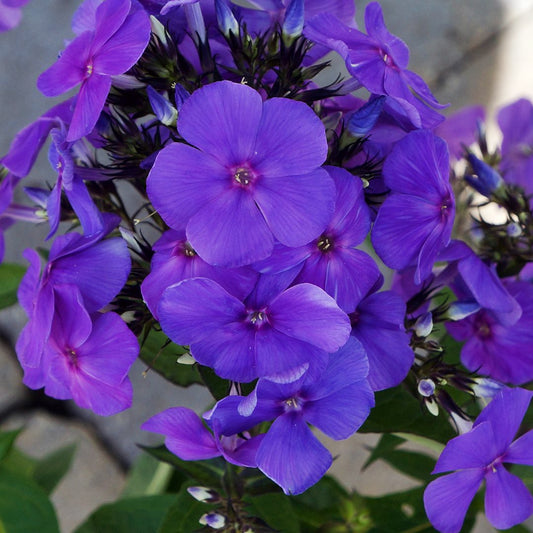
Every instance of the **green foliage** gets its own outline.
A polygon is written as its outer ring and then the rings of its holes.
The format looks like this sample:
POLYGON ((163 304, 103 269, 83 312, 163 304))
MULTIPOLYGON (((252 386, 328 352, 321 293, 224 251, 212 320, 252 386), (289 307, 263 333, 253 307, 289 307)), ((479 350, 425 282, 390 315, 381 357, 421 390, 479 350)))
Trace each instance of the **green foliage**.
POLYGON ((417 452, 397 449, 401 444, 407 441, 400 437, 388 434, 383 434, 364 466, 365 468, 377 460, 382 459, 398 471, 410 477, 425 483, 431 480, 431 473, 435 465, 436 460, 425 454, 417 452))
POLYGON ((75 533, 154 533, 158 531, 169 508, 175 500, 175 495, 164 494, 125 499, 102 506, 93 513, 80 527, 76 529, 75 533))
MULTIPOLYGON (((137 496, 151 495, 164 493, 168 487, 171 478, 174 471, 170 464, 157 460, 154 456, 147 454, 141 454, 131 469, 125 486, 121 494, 121 498, 129 498, 137 496)), ((187 479, 183 475, 183 480, 187 479)))
POLYGON ((75 452, 76 447, 75 443, 61 448, 51 453, 36 463, 33 474, 34 479, 48 494, 52 493, 57 485, 69 469, 75 452))
POLYGON ((246 510, 253 516, 261 518, 269 526, 274 529, 286 533, 300 533, 301 529, 290 498, 281 493, 270 493, 256 496, 245 497, 245 501, 249 504, 246 510))
POLYGON ((230 386, 230 382, 221 378, 217 376, 213 369, 209 367, 198 365, 198 370, 203 382, 206 386, 212 395, 217 401, 224 398, 229 394, 230 386))
POLYGON ((140 353, 140 357, 142 361, 159 374, 172 383, 181 387, 187 387, 196 383, 202 383, 202 380, 196 368, 196 365, 187 365, 178 363, 177 359, 188 351, 184 347, 171 343, 166 344, 169 340, 163 332, 151 329, 147 336, 142 343, 142 347, 140 353))
POLYGON ((2 263, 0 266, 0 309, 6 308, 16 303, 17 301, 17 291, 21 280, 26 270, 26 268, 20 265, 6 263, 2 263))
POLYGON ((221 480, 225 471, 225 460, 218 458, 202 461, 184 461, 180 459, 172 453, 163 445, 156 447, 150 447, 140 446, 141 448, 154 457, 171 465, 184 475, 193 480, 199 484, 211 487, 221 487, 221 480))
POLYGON ((202 515, 212 510, 214 506, 206 503, 200 502, 195 499, 187 492, 186 487, 183 487, 167 511, 162 523, 156 533, 190 533, 200 528, 199 520, 202 515))
POLYGON ((4 459, 12 449, 13 446, 16 439, 22 430, 21 428, 16 430, 8 431, 0 433, 0 462, 4 459))
POLYGON ((420 403, 401 386, 376 393, 376 406, 371 412, 369 417, 358 432, 385 433, 411 433, 444 443, 456 436, 454 431, 443 413, 436 417, 430 415, 422 410, 420 403))
POLYGON ((24 475, 14 473, 0 465, 0 530, 9 533, 37 532, 42 533, 59 533, 59 528, 54 509, 45 491, 32 480, 24 475))

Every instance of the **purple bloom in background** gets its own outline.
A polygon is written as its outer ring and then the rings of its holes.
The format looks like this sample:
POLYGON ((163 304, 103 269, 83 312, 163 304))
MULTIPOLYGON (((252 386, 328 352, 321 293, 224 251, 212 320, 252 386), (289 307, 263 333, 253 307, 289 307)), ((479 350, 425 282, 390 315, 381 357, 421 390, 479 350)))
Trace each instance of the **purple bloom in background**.
POLYGON ((458 533, 461 529, 467 510, 475 494, 484 480, 486 484, 485 505, 485 513, 490 523, 497 529, 507 529, 524 521, 533 513, 533 498, 523 482, 504 467, 504 463, 521 464, 533 466, 533 430, 513 441, 531 400, 532 392, 521 389, 505 389, 498 393, 475 421, 472 430, 449 441, 437 462, 433 473, 457 471, 441 477, 431 482, 426 489, 424 496, 424 502, 427 515, 435 528, 442 533, 458 533))
POLYGON ((372 2, 365 8, 365 24, 368 35, 354 28, 348 27, 329 12, 321 13, 308 22, 304 31, 305 37, 338 52, 344 60, 348 71, 367 89, 374 94, 391 96, 399 102, 409 116, 414 126, 418 128, 433 128, 444 118, 430 107, 440 108, 445 107, 439 104, 422 78, 407 68, 409 60, 409 50, 403 41, 389 32, 384 23, 381 6, 376 2, 372 2))
POLYGON ((351 311, 370 290, 381 284, 382 277, 373 259, 366 253, 354 248, 363 242, 370 229, 370 214, 365 202, 361 180, 340 167, 325 167, 335 183, 336 189, 335 211, 327 227, 318 239, 301 248, 289 248, 277 245, 273 255, 256 266, 261 272, 277 272, 293 267, 300 262, 300 271, 294 283, 311 283, 323 289, 334 298, 341 309, 347 312, 351 311))
POLYGON ((503 139, 501 149, 501 157, 500 170, 506 182, 522 186, 528 194, 533 194, 533 105, 529 100, 521 99, 500 109, 497 117, 500 128, 503 134, 503 139))
POLYGON ((147 190, 154 207, 170 227, 177 230, 186 229, 187 239, 203 260, 214 265, 232 267, 242 266, 268 257, 272 252, 275 238, 287 246, 301 246, 318 237, 329 221, 334 207, 334 184, 326 171, 320 168, 327 154, 325 131, 321 121, 307 105, 290 99, 274 98, 263 102, 259 93, 245 85, 225 81, 209 84, 198 90, 183 104, 178 121, 178 132, 191 146, 178 142, 166 147, 159 153, 147 181, 147 190))
POLYGON ((48 339, 45 345, 40 368, 25 367, 24 383, 33 390, 45 386, 45 394, 58 399, 73 399, 78 406, 89 409, 101 416, 108 416, 124 410, 131 406, 133 390, 127 374, 138 354, 139 349, 136 337, 117 314, 110 312, 103 314, 96 313, 91 316, 85 309, 80 291, 75 285, 57 283, 54 287, 54 303, 55 309, 48 339))
POLYGON ((446 246, 450 240, 455 211, 455 202, 448 176, 449 158, 446 143, 428 131, 414 131, 398 142, 384 163, 383 172, 384 179, 391 192, 379 210, 372 233, 372 241, 378 254, 387 266, 399 270, 415 266, 415 284, 421 284, 431 273, 432 267, 440 250, 446 246))
POLYGON ((0 0, 0 33, 11 30, 19 24, 22 17, 21 7, 27 4, 30 0, 0 0))
POLYGON ((504 281, 504 287, 520 306, 522 310, 522 315, 516 322, 510 325, 501 322, 497 314, 488 309, 482 309, 478 312, 465 318, 460 321, 446 324, 448 331, 457 340, 466 342, 461 351, 461 360, 468 369, 507 383, 518 384, 523 384, 533 379, 533 353, 531 348, 533 344, 533 285, 525 281, 504 281))
MULTIPOLYGON (((209 421, 213 432, 208 430, 197 415, 192 410, 182 407, 168 409, 152 417, 142 425, 141 429, 166 435, 165 444, 168 449, 183 460, 202 460, 222 456, 229 462, 241 466, 256 468, 255 456, 263 435, 247 438, 237 435, 225 436, 220 434, 220 424, 215 418, 209 421)), ((235 412, 235 419, 249 421, 235 412)))
POLYGON ((24 177, 28 175, 32 168, 35 161, 51 130, 59 126, 61 122, 70 123, 72 112, 73 99, 70 99, 53 107, 45 113, 34 122, 30 124, 17 133, 11 144, 9 151, 1 160, 2 164, 18 177, 24 177))
POLYGON ((103 228, 103 221, 102 216, 91 197, 83 180, 77 177, 72 143, 66 141, 66 126, 61 122, 59 127, 53 129, 50 133, 52 140, 49 152, 49 160, 52 167, 58 174, 57 182, 52 190, 47 203, 47 209, 50 225, 50 232, 47 238, 51 237, 57 230, 60 220, 61 194, 63 190, 78 218, 86 235, 90 235, 100 232, 103 228))
POLYGON ((212 367, 221 377, 240 382, 248 382, 258 377, 268 377, 284 381, 292 381, 301 375, 309 366, 320 365, 327 359, 327 354, 337 350, 348 340, 350 328, 348 317, 324 291, 310 284, 300 284, 283 291, 275 290, 263 295, 261 302, 243 302, 230 294, 214 281, 206 278, 193 278, 169 287, 163 294, 158 312, 162 329, 177 344, 189 344, 193 357, 201 364, 212 367))
POLYGON ((109 303, 116 296, 127 280, 131 265, 130 257, 125 241, 115 238, 103 239, 118 223, 118 217, 106 215, 104 219, 105 226, 101 233, 90 236, 83 236, 78 233, 70 233, 56 238, 51 248, 47 264, 41 276, 41 260, 34 250, 29 249, 24 252, 24 256, 31 264, 22 280, 18 292, 19 302, 29 317, 29 321, 21 333, 16 346, 17 354, 23 367, 40 367, 44 345, 50 334, 55 307, 55 286, 61 284, 76 285, 83 299, 83 304, 88 313, 96 312, 109 303))
POLYGON ((151 272, 144 280, 141 287, 143 298, 153 315, 157 319, 157 308, 164 290, 172 285, 189 278, 202 277, 212 279, 231 294, 243 300, 251 291, 257 279, 257 273, 247 267, 232 269, 212 266, 201 259, 187 241, 184 231, 169 230, 163 234, 159 240, 153 245, 154 255, 152 259, 151 272))
POLYGON ((73 28, 78 35, 64 50, 55 64, 41 74, 38 80, 38 87, 45 96, 59 96, 81 83, 67 137, 67 141, 74 141, 90 133, 93 129, 103 108, 112 83, 111 76, 123 74, 133 66, 146 48, 150 35, 150 21, 145 11, 129 0, 106 0, 99 4, 91 0, 87 0, 78 10, 74 19, 73 28))
POLYGON ((404 325, 406 309, 405 303, 398 295, 391 291, 385 291, 372 294, 362 300, 355 309, 349 315, 352 326, 351 334, 361 343, 367 354, 369 365, 368 381, 374 390, 381 390, 398 385, 406 376, 414 361, 414 353, 409 344, 409 336, 405 331, 404 325))
POLYGON ((438 136, 442 138, 447 142, 449 151, 451 156, 458 160, 464 155, 464 146, 471 146, 476 140, 479 129, 479 125, 485 121, 485 109, 481 106, 470 106, 461 109, 446 118, 444 122, 438 125, 434 132, 438 136))
POLYGON ((367 381, 368 365, 364 350, 354 338, 336 353, 330 355, 327 367, 319 378, 306 375, 299 380, 289 384, 279 384, 263 379, 259 380, 255 392, 255 405, 247 423, 246 418, 238 415, 243 397, 231 396, 217 403, 209 420, 219 420, 222 434, 234 434, 251 427, 262 421, 275 420, 259 445, 256 458, 258 468, 281 487, 286 494, 299 494, 318 482, 331 465, 332 458, 329 452, 312 433, 308 423, 314 426, 333 439, 340 440, 348 438, 363 424, 374 404, 373 393, 367 381))

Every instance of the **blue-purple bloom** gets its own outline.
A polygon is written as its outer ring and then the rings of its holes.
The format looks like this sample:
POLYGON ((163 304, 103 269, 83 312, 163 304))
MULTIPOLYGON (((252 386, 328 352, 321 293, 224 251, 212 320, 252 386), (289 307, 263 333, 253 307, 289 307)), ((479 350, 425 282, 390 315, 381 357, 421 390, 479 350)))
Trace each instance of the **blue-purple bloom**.
MULTIPOLYGON (((202 460, 222 456, 230 463, 253 468, 257 467, 255 457, 263 435, 252 437, 248 435, 242 436, 235 434, 228 436, 220 435, 220 423, 215 419, 209 420, 210 430, 206 427, 196 413, 188 408, 180 407, 174 407, 166 410, 152 417, 141 425, 141 429, 166 435, 165 445, 173 453, 184 460, 202 460)), ((236 419, 240 419, 241 423, 247 419, 235 412, 236 419)))
POLYGON ((454 471, 431 482, 426 489, 424 496, 424 502, 427 514, 434 527, 441 533, 458 533, 461 529, 467 510, 475 494, 484 480, 486 484, 485 505, 485 513, 490 523, 497 529, 507 529, 524 521, 533 513, 533 498, 521 479, 511 473, 504 467, 504 463, 520 464, 533 466, 533 430, 514 440, 531 399, 533 392, 520 389, 505 389, 498 393, 475 421, 472 430, 449 441, 436 464, 433 474, 454 471))
POLYGON ((105 0, 100 3, 90 0, 86 0, 78 10, 74 19, 73 28, 77 36, 64 50, 57 61, 38 78, 38 87, 42 93, 49 97, 61 95, 81 83, 67 137, 67 141, 74 141, 90 133, 93 129, 103 108, 112 83, 112 76, 123 74, 134 65, 146 48, 150 35, 150 21, 145 11, 136 3, 132 4, 131 0, 105 0))
POLYGON ((311 283, 323 289, 335 299, 340 308, 347 312, 352 311, 355 307, 372 289, 376 290, 382 284, 382 277, 373 259, 363 251, 356 249, 364 240, 370 230, 370 212, 365 202, 361 180, 343 169, 336 167, 324 167, 335 183, 336 191, 335 210, 331 219, 321 235, 317 239, 302 247, 290 248, 279 245, 275 246, 273 255, 256 266, 262 272, 278 272, 299 266, 295 283, 311 283))
POLYGON ((332 463, 331 455, 312 433, 308 423, 314 426, 333 439, 340 440, 348 438, 363 424, 374 404, 373 392, 367 381, 368 365, 364 350, 355 339, 351 339, 337 353, 330 355, 328 365, 319 378, 305 374, 300 380, 286 384, 277 384, 265 379, 260 379, 254 392, 254 409, 248 417, 241 416, 243 397, 231 396, 218 402, 209 418, 219 422, 222 434, 232 435, 252 427, 261 422, 270 420, 274 421, 259 445, 256 456, 257 468, 283 488, 285 494, 298 494, 306 490, 323 476, 332 463))
POLYGON ((400 270, 410 267, 416 267, 414 278, 416 284, 422 283, 430 274, 438 253, 449 243, 455 214, 455 202, 448 175, 449 167, 449 156, 445 142, 428 131, 413 131, 398 142, 384 163, 383 172, 384 179, 391 192, 379 210, 372 233, 372 241, 378 254, 387 266, 400 270))
POLYGON ((44 386, 46 395, 59 399, 73 399, 78 406, 89 409, 101 416, 108 416, 124 410, 131 406, 133 391, 127 374, 138 354, 139 349, 136 337, 118 315, 111 312, 89 314, 85 308, 80 291, 74 284, 56 284, 54 288, 54 312, 49 336, 45 344, 41 365, 37 368, 25 367, 24 383, 35 390, 44 386))
POLYGON ((390 96, 397 100, 404 109, 415 127, 420 128, 432 128, 442 121, 443 117, 431 108, 446 107, 439 104, 422 78, 407 68, 409 60, 409 50, 403 41, 389 32, 384 23, 381 6, 376 2, 372 2, 365 8, 365 24, 368 35, 355 28, 347 26, 329 12, 322 12, 307 23, 304 33, 307 38, 336 51, 344 60, 348 71, 367 89, 373 94, 390 96))
POLYGON ((533 343, 533 285, 525 281, 504 281, 503 285, 520 306, 522 310, 521 317, 511 325, 503 323, 497 314, 486 308, 459 321, 447 324, 447 329, 456 340, 466 341, 461 350, 461 360, 468 369, 501 381, 518 385, 533 380, 533 354, 531 350, 533 343))
POLYGON ((22 17, 21 7, 27 4, 30 0, 0 0, 0 33, 11 30, 19 24, 22 17))
POLYGON ((248 382, 258 377, 267 377, 281 381, 292 381, 310 367, 322 366, 327 359, 327 354, 337 351, 348 340, 350 329, 348 317, 324 291, 314 285, 300 284, 283 291, 266 289, 259 297, 255 292, 243 302, 230 294, 214 281, 206 278, 192 278, 171 286, 164 291, 158 310, 162 330, 177 344, 189 344, 192 356, 201 364, 213 368, 219 376, 239 382, 248 382))
POLYGON ((531 177, 533 173, 533 105, 529 100, 521 99, 500 109, 497 117, 500 128, 503 134, 500 168, 503 177, 506 182, 522 186, 528 195, 533 193, 533 181, 531 177))
POLYGON ((404 324, 406 311, 406 306, 403 300, 395 293, 391 291, 383 291, 366 296, 349 314, 352 327, 351 335, 361 343, 365 350, 368 358, 369 368, 368 381, 374 390, 381 390, 398 385, 406 376, 414 361, 414 353, 409 343, 410 339, 405 330, 404 324))
POLYGON ((153 245, 154 254, 151 265, 151 272, 144 280, 141 287, 143 298, 154 317, 158 318, 157 308, 164 290, 172 285, 189 278, 202 277, 212 279, 231 294, 243 300, 252 290, 257 279, 257 274, 248 267, 229 269, 210 265, 201 259, 187 241, 184 231, 169 230, 163 234, 159 240, 153 245))
POLYGON ((164 148, 158 155, 147 181, 147 190, 154 207, 170 227, 177 230, 186 229, 187 239, 202 259, 213 265, 231 267, 242 266, 268 257, 272 252, 275 239, 288 246, 301 246, 318 237, 328 223, 334 208, 334 184, 326 171, 320 168, 327 154, 327 143, 322 122, 307 105, 293 100, 274 98, 263 102, 259 93, 245 85, 225 81, 209 84, 196 91, 183 105, 178 118, 178 132, 191 146, 177 142, 164 148))
POLYGON ((31 264, 20 284, 18 294, 19 301, 29 318, 17 342, 16 349, 19 360, 24 368, 29 367, 34 369, 40 366, 45 343, 50 335, 55 309, 55 286, 64 284, 76 286, 83 300, 83 305, 88 313, 94 313, 108 304, 118 293, 125 283, 130 270, 131 262, 125 241, 115 238, 103 239, 118 223, 117 217, 106 215, 104 219, 104 227, 100 233, 89 236, 83 236, 78 233, 70 233, 56 238, 51 248, 48 262, 42 274, 40 258, 34 250, 28 249, 23 255, 31 264))

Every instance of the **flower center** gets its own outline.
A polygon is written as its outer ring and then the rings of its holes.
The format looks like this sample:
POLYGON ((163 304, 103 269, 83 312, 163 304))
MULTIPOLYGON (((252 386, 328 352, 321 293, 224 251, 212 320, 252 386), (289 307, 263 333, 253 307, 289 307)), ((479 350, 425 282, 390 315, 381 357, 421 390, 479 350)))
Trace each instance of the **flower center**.
POLYGON ((351 323, 352 328, 356 326, 358 324, 360 316, 360 313, 356 310, 351 313, 349 313, 350 325, 351 323))
POLYGON ((333 248, 333 240, 330 236, 323 235, 318 239, 317 244, 318 249, 324 253, 331 252, 333 248))
POLYGON ((191 258, 196 256, 197 254, 188 241, 185 241, 182 245, 182 251, 184 256, 187 257, 191 258))
POLYGON ((68 359, 69 363, 74 366, 77 366, 77 355, 76 351, 71 348, 67 347, 64 352, 64 354, 68 359))
POLYGON ((302 401, 297 397, 293 397, 286 400, 285 401, 285 411, 296 411, 301 410, 302 406, 302 401))
POLYGON ((86 78, 92 75, 94 68, 92 63, 90 63, 86 65, 86 78))
POLYGON ((248 168, 242 167, 238 167, 234 172, 233 178, 238 184, 245 187, 249 185, 254 179, 254 175, 252 171, 248 168))

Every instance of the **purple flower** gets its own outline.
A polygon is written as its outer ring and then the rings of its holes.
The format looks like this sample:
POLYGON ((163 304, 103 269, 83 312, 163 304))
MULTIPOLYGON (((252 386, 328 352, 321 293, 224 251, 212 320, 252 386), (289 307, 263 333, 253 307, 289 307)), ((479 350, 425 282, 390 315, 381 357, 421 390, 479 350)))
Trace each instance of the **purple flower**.
POLYGON ((125 241, 115 238, 103 239, 118 223, 117 218, 107 215, 104 219, 105 226, 101 233, 90 236, 83 236, 77 233, 69 233, 56 239, 51 248, 48 262, 42 274, 40 258, 35 251, 28 249, 23 255, 31 264, 20 284, 18 294, 19 301, 30 320, 21 333, 16 346, 18 358, 24 367, 39 367, 45 343, 50 335, 55 306, 55 286, 61 284, 76 285, 83 300, 83 304, 88 313, 94 313, 109 303, 125 284, 130 270, 131 262, 125 241))
POLYGON ((101 416, 109 416, 131 407, 133 390, 127 374, 138 354, 139 349, 136 337, 117 314, 110 312, 103 314, 96 313, 91 316, 85 309, 80 291, 75 285, 57 283, 54 287, 54 312, 49 336, 45 345, 41 365, 37 368, 25 367, 24 383, 31 388, 36 389, 44 386, 46 395, 59 399, 73 399, 78 406, 89 409, 101 416))
POLYGON ((449 161, 447 148, 445 142, 428 131, 414 131, 399 141, 384 163, 383 172, 385 183, 390 189, 391 193, 379 210, 372 233, 372 241, 377 252, 387 266, 399 270, 415 266, 415 283, 420 284, 430 275, 433 264, 440 250, 446 246, 450 240, 455 211, 455 202, 448 176, 449 161))
POLYGON ((409 58, 409 51, 404 42, 389 32, 384 23, 381 6, 376 2, 372 2, 365 8, 365 24, 368 35, 344 24, 329 12, 322 12, 307 23, 304 33, 307 38, 338 52, 345 61, 348 71, 370 92, 379 95, 387 95, 396 99, 408 114, 414 126, 418 128, 433 128, 444 119, 430 107, 440 108, 445 107, 439 104, 421 77, 407 69, 409 58), (412 95, 411 88, 416 95, 412 95))
POLYGON ((350 339, 347 344, 336 353, 331 355, 327 367, 319 378, 307 375, 290 384, 277 384, 265 379, 259 380, 254 394, 255 405, 248 421, 238 413, 242 408, 243 397, 231 396, 218 402, 209 419, 219 421, 222 434, 234 434, 251 427, 262 421, 275 420, 259 445, 256 456, 258 468, 281 487, 286 494, 299 494, 317 482, 325 473, 332 463, 331 455, 312 433, 308 425, 313 425, 330 437, 337 440, 346 439, 356 431, 366 419, 374 403, 373 393, 367 381, 368 365, 364 351, 356 339, 350 339))
POLYGON ((447 323, 447 329, 456 340, 466 341, 461 350, 461 360, 468 369, 507 383, 518 384, 523 384, 533 379, 533 354, 531 350, 533 343, 533 285, 525 281, 505 281, 503 285, 510 295, 520 306, 522 310, 522 315, 516 322, 510 325, 501 322, 498 315, 489 309, 484 309, 457 322, 447 323))
POLYGON ((424 496, 424 502, 427 515, 435 528, 442 533, 459 533, 468 508, 475 494, 484 480, 486 484, 485 503, 485 513, 490 523, 497 529, 507 529, 524 521, 533 513, 533 498, 522 481, 504 467, 504 463, 524 464, 533 466, 533 431, 528 432, 513 442, 530 402, 532 393, 522 389, 506 389, 498 393, 492 401, 482 412, 474 423, 472 430, 449 441, 438 461, 433 473, 457 471, 441 477, 431 482, 426 489, 424 496))
POLYGON ((152 259, 151 272, 144 280, 141 287, 143 298, 155 318, 158 318, 157 309, 164 290, 172 285, 189 278, 204 277, 216 281, 219 285, 238 298, 244 299, 252 290, 257 278, 257 274, 249 268, 245 267, 234 269, 211 266, 201 259, 187 241, 184 231, 169 230, 163 234, 153 247, 155 253, 152 259))
POLYGON ((9 151, 2 159, 2 164, 18 177, 24 177, 28 175, 35 161, 51 130, 60 125, 61 121, 65 123, 69 123, 72 116, 72 111, 73 99, 70 99, 53 107, 45 113, 34 122, 24 128, 16 135, 11 144, 9 151))
POLYGON ((21 7, 27 4, 30 0, 0 0, 0 33, 11 30, 19 24, 22 16, 21 7))
POLYGON ((221 377, 240 382, 248 382, 258 377, 269 377, 284 381, 291 381, 298 377, 310 366, 321 365, 327 358, 327 354, 338 350, 348 339, 350 327, 347 315, 339 309, 334 300, 318 287, 308 284, 300 284, 283 291, 266 289, 261 295, 254 294, 244 302, 231 295, 214 281, 206 278, 193 278, 174 285, 164 291, 158 310, 161 326, 164 332, 177 344, 190 344, 191 353, 199 363, 213 368, 221 377))
POLYGON ((79 34, 65 49, 55 64, 41 74, 38 80, 38 87, 45 96, 58 96, 81 84, 67 138, 68 141, 74 141, 90 133, 93 129, 103 108, 112 83, 111 76, 123 74, 133 66, 146 48, 150 35, 150 21, 144 10, 129 0, 105 0, 98 5, 93 0, 86 0, 74 21, 74 28, 79 34))
POLYGON ((521 99, 501 109, 498 114, 498 123, 503 134, 503 139, 501 149, 501 157, 500 170, 506 182, 522 186, 528 195, 533 193, 533 182, 530 178, 533 174, 533 105, 529 100, 521 99))
POLYGON ((47 239, 51 237, 57 230, 61 215, 61 194, 63 190, 78 218, 86 235, 90 235, 100 232, 103 228, 102 216, 91 197, 82 179, 77 175, 74 157, 74 145, 66 140, 66 127, 61 121, 59 127, 53 129, 50 133, 52 140, 49 152, 49 160, 52 167, 58 174, 57 182, 52 190, 47 203, 47 209, 50 225, 50 232, 47 239))
POLYGON ((398 385, 406 376, 414 361, 414 353, 409 344, 409 336, 405 331, 404 325, 406 309, 405 303, 398 295, 391 291, 385 291, 372 294, 363 299, 349 315, 352 327, 351 335, 355 337, 363 346, 367 354, 369 365, 368 381, 374 390, 381 390, 398 385))
POLYGON ((271 254, 275 238, 287 246, 301 246, 318 237, 326 226, 332 214, 335 190, 332 180, 320 166, 326 157, 327 147, 324 128, 320 120, 306 104, 276 97, 263 103, 259 94, 245 85, 224 81, 208 85, 198 90, 183 104, 178 121, 178 131, 190 145, 175 143, 161 150, 147 180, 147 193, 155 208, 171 228, 178 230, 186 228, 187 239, 203 260, 213 265, 237 267, 263 259, 271 254))
POLYGON ((438 125, 434 132, 438 136, 442 138, 447 142, 449 151, 451 156, 458 160, 464 155, 464 146, 471 146, 476 140, 480 125, 485 119, 485 109, 481 106, 471 106, 463 108, 446 118, 444 122, 438 125))
POLYGON ((373 259, 364 252, 354 248, 363 242, 370 228, 370 214, 365 202, 361 180, 353 176, 343 169, 335 167, 325 167, 335 183, 336 189, 335 211, 323 233, 314 241, 301 248, 288 248, 280 245, 276 246, 274 254, 256 267, 262 272, 277 272, 293 267, 300 262, 300 271, 294 283, 311 283, 323 289, 335 299, 340 308, 347 312, 352 310, 371 289, 375 290, 382 281, 382 277, 373 259))
MULTIPOLYGON (((237 435, 225 436, 220 434, 220 424, 214 419, 210 421, 212 432, 207 428, 192 410, 182 407, 168 409, 154 416, 141 425, 141 429, 166 435, 165 445, 173 453, 183 460, 200 460, 223 456, 228 462, 241 466, 256 468, 255 456, 263 435, 245 438, 237 435)), ((236 413, 235 418, 243 420, 247 420, 236 413)))

